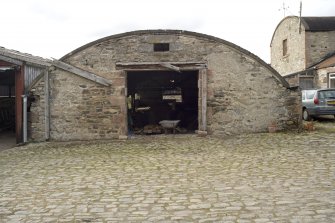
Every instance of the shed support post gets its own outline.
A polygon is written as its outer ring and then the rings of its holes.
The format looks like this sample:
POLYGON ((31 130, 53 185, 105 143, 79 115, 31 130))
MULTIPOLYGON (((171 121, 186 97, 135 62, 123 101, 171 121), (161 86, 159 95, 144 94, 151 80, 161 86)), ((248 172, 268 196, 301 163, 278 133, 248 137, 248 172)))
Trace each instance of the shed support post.
POLYGON ((16 70, 15 75, 15 125, 16 139, 16 143, 18 144, 23 142, 23 131, 22 127, 23 121, 23 104, 21 96, 22 95, 24 94, 24 64, 19 68, 21 69, 16 70))
POLYGON ((127 139, 128 137, 129 132, 128 127, 128 112, 127 93, 128 89, 127 82, 127 72, 123 70, 121 70, 119 74, 119 75, 125 79, 125 81, 124 89, 121 94, 124 100, 123 100, 121 105, 120 105, 122 113, 124 114, 122 118, 123 120, 120 130, 119 135, 119 139, 127 139))

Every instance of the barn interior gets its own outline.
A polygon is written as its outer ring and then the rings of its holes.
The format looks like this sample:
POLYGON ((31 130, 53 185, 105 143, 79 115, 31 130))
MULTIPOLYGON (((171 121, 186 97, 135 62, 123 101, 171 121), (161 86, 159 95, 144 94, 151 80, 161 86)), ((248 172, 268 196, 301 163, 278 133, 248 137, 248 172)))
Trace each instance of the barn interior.
POLYGON ((15 71, 14 67, 10 66, 0 66, 0 138, 3 143, 6 140, 15 141, 15 71))
POLYGON ((181 73, 173 71, 137 71, 135 72, 128 72, 127 78, 128 120, 128 125, 129 131, 138 134, 151 134, 167 133, 172 129, 174 133, 191 133, 198 129, 198 71, 182 71, 181 73), (178 124, 171 128, 161 123, 164 119, 178 124))

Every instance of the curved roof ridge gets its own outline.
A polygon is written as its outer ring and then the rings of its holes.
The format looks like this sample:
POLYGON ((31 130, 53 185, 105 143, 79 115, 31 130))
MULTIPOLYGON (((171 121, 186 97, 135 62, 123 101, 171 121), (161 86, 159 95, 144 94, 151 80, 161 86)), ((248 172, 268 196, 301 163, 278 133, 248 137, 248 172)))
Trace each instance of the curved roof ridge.
POLYGON ((285 20, 293 18, 300 18, 297 16, 286 16, 288 17, 284 17, 277 25, 273 33, 270 44, 270 48, 272 45, 273 39, 276 32, 279 27, 285 20))
POLYGON ((289 85, 285 79, 272 67, 267 63, 257 56, 249 51, 231 42, 224 40, 220 38, 205 34, 190 31, 182 30, 160 29, 155 30, 141 30, 133 31, 117 34, 112 35, 101 38, 86 44, 76 49, 65 55, 58 60, 63 61, 65 60, 74 54, 79 52, 87 48, 99 43, 112 39, 120 38, 133 35, 152 34, 171 34, 195 36, 196 37, 203 38, 220 43, 224 44, 251 57, 261 64, 273 73, 277 79, 281 82, 283 86, 289 88, 289 85))

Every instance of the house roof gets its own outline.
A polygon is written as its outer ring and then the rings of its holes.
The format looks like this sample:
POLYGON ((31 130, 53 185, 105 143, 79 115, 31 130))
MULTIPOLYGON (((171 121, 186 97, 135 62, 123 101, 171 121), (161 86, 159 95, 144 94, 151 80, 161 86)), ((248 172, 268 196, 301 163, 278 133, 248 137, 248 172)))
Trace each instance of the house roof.
POLYGON ((302 21, 305 27, 305 30, 308 31, 314 32, 323 31, 335 31, 335 16, 330 16, 332 17, 302 17, 302 21))

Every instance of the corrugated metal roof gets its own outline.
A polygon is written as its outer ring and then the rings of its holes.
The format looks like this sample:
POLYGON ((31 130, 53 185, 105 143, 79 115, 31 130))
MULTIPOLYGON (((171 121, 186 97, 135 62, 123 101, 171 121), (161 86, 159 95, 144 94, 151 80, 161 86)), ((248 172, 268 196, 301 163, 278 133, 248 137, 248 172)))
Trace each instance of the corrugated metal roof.
POLYGON ((14 50, 9 49, 2 47, 0 47, 0 55, 3 56, 8 57, 12 59, 25 62, 32 65, 38 66, 47 67, 51 65, 52 61, 48 59, 36 56, 34 56, 30 54, 24 53, 14 50))
POLYGON ((52 61, 51 60, 25 53, 20 52, 15 50, 11 50, 3 47, 0 47, 0 59, 8 62, 13 63, 20 66, 24 64, 24 85, 26 90, 28 87, 34 80, 36 78, 45 70, 50 66, 51 66, 52 61))
POLYGON ((331 17, 302 17, 302 21, 304 22, 305 28, 306 31, 310 31, 314 32, 321 31, 335 31, 335 17, 333 16, 331 17))
POLYGON ((4 60, 11 63, 22 66, 24 61, 25 63, 24 77, 26 90, 34 81, 44 70, 51 66, 55 66, 68 71, 72 73, 82 77, 107 86, 111 84, 110 80, 99 76, 91 72, 84 70, 54 59, 52 60, 17 51, 8 49, 0 46, 0 60, 4 60))

